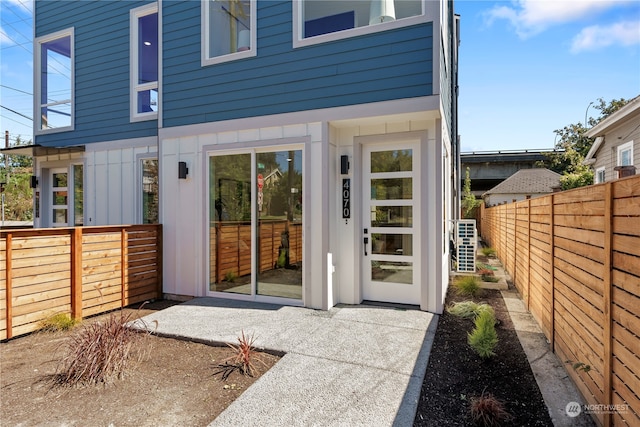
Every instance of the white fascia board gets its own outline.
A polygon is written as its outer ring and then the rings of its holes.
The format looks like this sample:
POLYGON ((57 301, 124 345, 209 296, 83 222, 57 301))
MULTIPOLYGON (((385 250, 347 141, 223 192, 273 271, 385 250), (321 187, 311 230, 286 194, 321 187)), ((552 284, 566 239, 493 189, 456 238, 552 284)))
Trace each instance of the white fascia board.
POLYGON ((595 141, 591 147, 588 153, 583 162, 584 165, 589 165, 594 163, 595 161, 595 157, 594 157, 604 140, 604 137, 600 136, 601 137, 597 137, 595 141))
POLYGON ((637 96, 617 111, 606 118, 586 132, 586 137, 594 137, 602 135, 610 128, 616 125, 640 109, 640 96, 637 96))

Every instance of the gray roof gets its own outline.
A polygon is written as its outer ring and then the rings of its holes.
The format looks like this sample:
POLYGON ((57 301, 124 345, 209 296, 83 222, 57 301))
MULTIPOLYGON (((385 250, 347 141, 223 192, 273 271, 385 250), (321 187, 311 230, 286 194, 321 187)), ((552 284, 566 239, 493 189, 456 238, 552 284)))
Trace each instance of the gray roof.
POLYGON ((560 186, 560 179, 561 175, 548 169, 540 168, 532 169, 521 169, 499 184, 483 194, 483 196, 491 194, 544 194, 553 192, 553 187, 560 186))

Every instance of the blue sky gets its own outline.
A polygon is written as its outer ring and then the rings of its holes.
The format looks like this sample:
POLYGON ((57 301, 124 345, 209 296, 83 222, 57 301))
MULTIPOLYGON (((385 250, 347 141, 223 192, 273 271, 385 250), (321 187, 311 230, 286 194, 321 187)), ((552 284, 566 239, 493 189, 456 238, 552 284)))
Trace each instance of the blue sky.
MULTIPOLYGON (((598 111, 588 105, 597 99, 632 98, 640 94, 640 1, 586 0, 537 0, 491 1, 462 0, 455 3, 456 13, 461 15, 459 124, 463 151, 474 151, 553 148, 556 130, 572 123, 584 122, 585 113, 596 118, 598 111)), ((24 141, 32 138, 32 85, 32 2, 28 0, 1 0, 0 5, 1 29, 0 38, 0 106, 0 130, 9 130, 12 142, 18 134, 24 141)))
POLYGON ((459 65, 459 121, 462 151, 473 151, 554 148, 555 130, 573 123, 584 122, 585 115, 597 117, 599 112, 588 105, 600 97, 606 101, 622 98, 629 99, 640 95, 640 1, 562 1, 554 0, 482 1, 467 0, 455 2, 455 12, 461 15, 461 39, 459 65))

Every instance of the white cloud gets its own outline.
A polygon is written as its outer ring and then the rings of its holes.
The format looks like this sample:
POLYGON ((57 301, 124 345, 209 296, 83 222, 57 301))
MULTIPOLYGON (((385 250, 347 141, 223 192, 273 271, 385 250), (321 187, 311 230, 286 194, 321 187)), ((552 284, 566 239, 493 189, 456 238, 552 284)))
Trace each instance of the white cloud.
POLYGON ((619 45, 628 46, 636 44, 640 44, 640 21, 625 21, 606 26, 595 25, 584 28, 579 34, 575 36, 572 42, 571 49, 571 53, 578 53, 582 51, 593 50, 613 45, 619 45))
POLYGON ((3 29, 0 29, 0 45, 10 45, 14 44, 13 42, 3 29))
POLYGON ((507 20, 514 28, 519 37, 527 38, 537 34, 554 25, 575 21, 597 14, 601 12, 634 1, 580 0, 516 0, 509 6, 496 6, 487 12, 485 16, 489 24, 501 19, 507 20))

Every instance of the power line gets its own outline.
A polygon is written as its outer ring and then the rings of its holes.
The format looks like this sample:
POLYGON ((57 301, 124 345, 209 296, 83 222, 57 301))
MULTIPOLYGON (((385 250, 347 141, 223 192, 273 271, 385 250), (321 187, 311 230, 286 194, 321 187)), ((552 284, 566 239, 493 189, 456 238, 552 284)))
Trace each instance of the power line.
POLYGON ((21 113, 9 108, 2 105, 0 105, 0 107, 5 109, 11 112, 27 119, 31 121, 33 121, 33 119, 21 113))
POLYGON ((25 124, 18 121, 10 117, 8 117, 2 114, 0 114, 0 116, 6 119, 14 122, 20 125, 27 127, 31 127, 31 125, 29 124, 25 124))
POLYGON ((0 83, 0 87, 3 87, 9 89, 26 94, 27 95, 33 96, 33 94, 25 91, 8 86, 1 84, 0 83))

